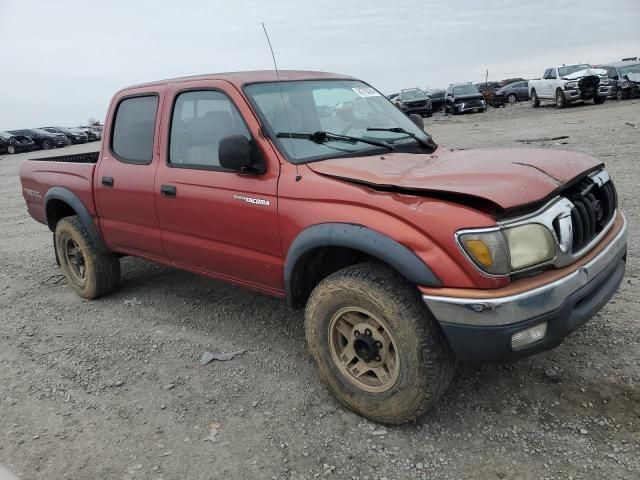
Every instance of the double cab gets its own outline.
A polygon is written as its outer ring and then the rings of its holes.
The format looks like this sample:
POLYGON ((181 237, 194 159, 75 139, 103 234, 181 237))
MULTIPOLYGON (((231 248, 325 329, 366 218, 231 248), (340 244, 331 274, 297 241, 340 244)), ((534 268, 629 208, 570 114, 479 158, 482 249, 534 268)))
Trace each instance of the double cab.
MULTIPOLYGON (((108 110, 100 152, 26 160, 20 167, 22 190, 30 215, 53 231, 55 254, 71 288, 88 300, 107 294, 119 286, 121 256, 133 256, 225 281, 287 300, 293 308, 303 308, 306 342, 322 380, 346 407, 375 421, 391 425, 411 421, 427 411, 448 389, 457 359, 475 362, 508 361, 553 348, 600 310, 615 293, 624 275, 627 243, 625 217, 619 212, 615 187, 602 162, 581 153, 528 149, 457 150, 440 146, 371 85, 346 75, 296 71, 260 71, 207 75, 154 82, 126 88, 115 94, 108 110)), ((463 94, 480 100, 475 90, 463 94)))

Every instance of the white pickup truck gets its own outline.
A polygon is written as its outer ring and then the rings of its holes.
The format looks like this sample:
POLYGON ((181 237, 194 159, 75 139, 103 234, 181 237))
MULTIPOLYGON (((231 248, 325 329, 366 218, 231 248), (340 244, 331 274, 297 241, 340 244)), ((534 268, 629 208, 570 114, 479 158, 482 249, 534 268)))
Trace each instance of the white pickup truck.
POLYGON ((530 80, 528 86, 531 103, 532 107, 538 107, 541 100, 551 100, 555 102, 557 108, 563 108, 568 104, 576 101, 593 100, 595 104, 602 104, 612 92, 613 85, 607 75, 607 70, 594 68, 587 64, 576 64, 547 68, 544 73, 543 78, 538 80, 530 80))

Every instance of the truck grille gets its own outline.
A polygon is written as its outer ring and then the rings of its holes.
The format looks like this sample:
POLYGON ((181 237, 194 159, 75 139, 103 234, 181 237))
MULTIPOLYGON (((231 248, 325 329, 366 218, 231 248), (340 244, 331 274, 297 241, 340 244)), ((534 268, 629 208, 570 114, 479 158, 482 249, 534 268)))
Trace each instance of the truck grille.
POLYGON ((617 208, 617 194, 612 181, 599 185, 588 177, 569 189, 564 195, 575 205, 571 211, 572 228, 573 232, 572 253, 577 253, 587 245, 606 227, 613 217, 617 208))

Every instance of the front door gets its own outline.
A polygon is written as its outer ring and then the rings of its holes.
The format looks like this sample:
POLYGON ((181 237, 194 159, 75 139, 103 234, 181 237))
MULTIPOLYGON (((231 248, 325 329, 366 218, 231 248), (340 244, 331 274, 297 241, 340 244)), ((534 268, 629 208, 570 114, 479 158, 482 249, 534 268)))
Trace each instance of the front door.
POLYGON ((175 86, 167 91, 166 118, 170 119, 163 130, 168 140, 168 148, 162 152, 156 178, 156 203, 164 248, 172 261, 178 265, 265 290, 279 292, 283 290, 282 259, 277 212, 277 183, 279 172, 279 163, 275 156, 262 153, 267 169, 263 175, 235 173, 221 167, 218 158, 218 146, 221 139, 230 135, 245 135, 260 152, 271 147, 254 132, 258 132, 258 123, 240 94, 229 83, 221 81, 204 81, 175 86))

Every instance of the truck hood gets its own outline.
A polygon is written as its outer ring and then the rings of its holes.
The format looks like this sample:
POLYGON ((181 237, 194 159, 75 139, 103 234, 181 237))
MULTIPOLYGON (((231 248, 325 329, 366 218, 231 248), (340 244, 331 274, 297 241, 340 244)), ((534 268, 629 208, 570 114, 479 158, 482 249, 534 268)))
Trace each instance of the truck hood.
POLYGON ((393 153, 381 155, 323 160, 307 164, 310 169, 319 174, 367 185, 374 188, 412 192, 426 192, 470 199, 478 199, 502 210, 508 210, 536 203, 552 196, 577 177, 602 165, 598 160, 583 154, 564 151, 519 148, 503 149, 452 150, 441 147, 432 154, 393 153))
POLYGON ((465 100, 481 99, 483 98, 482 94, 478 92, 478 93, 465 94, 457 95, 454 97, 456 101, 465 100))
POLYGON ((633 82, 640 83, 640 73, 632 72, 629 73, 624 76, 628 79, 628 80, 633 82))
POLYGON ((574 79, 578 79, 587 76, 607 76, 608 72, 603 69, 593 68, 589 68, 579 71, 575 72, 571 74, 563 76, 562 78, 571 80, 574 79))

